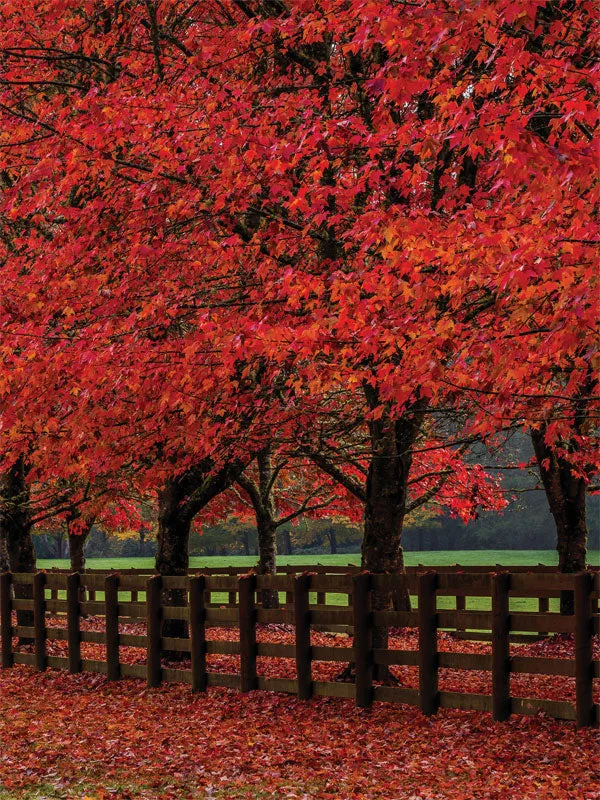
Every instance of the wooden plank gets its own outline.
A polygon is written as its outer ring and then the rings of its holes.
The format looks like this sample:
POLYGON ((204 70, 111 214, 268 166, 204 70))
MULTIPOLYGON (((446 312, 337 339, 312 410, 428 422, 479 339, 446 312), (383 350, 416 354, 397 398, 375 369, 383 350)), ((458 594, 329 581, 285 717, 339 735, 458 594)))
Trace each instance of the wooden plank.
POLYGON ((46 577, 44 572, 38 572, 33 577, 33 601, 34 627, 34 639, 35 669, 43 672, 46 668, 46 641, 45 618, 45 597, 44 590, 46 577))
MULTIPOLYGON (((512 590, 513 596, 518 596, 519 590, 539 592, 539 596, 543 596, 546 590, 553 590, 551 591, 573 589, 573 575, 564 574, 557 572, 552 573, 538 574, 512 574, 512 590)), ((513 572, 513 568, 510 566, 509 571, 513 572)))
POLYGON ((357 707, 364 708, 371 706, 373 699, 373 631, 371 601, 371 576, 367 573, 359 573, 353 577, 353 596, 354 600, 352 609, 354 625, 354 641, 353 645, 355 668, 355 700, 357 707))
POLYGON ((189 616, 189 612, 187 607, 183 606, 163 606, 161 610, 161 615, 163 619, 180 620, 187 621, 189 616))
POLYGON ((310 575, 302 574, 295 577, 294 582, 294 613, 295 635, 295 650, 297 685, 297 691, 299 699, 306 700, 312 696, 312 659, 310 635, 311 614, 309 608, 309 592, 311 581, 310 575))
POLYGON ((165 682, 177 683, 192 684, 192 673, 190 670, 186 670, 175 668, 163 668, 162 673, 162 677, 165 682))
POLYGON ((18 585, 23 585, 21 584, 30 585, 34 584, 35 575, 36 573, 23 573, 13 572, 12 575, 13 580, 13 584, 18 585))
POLYGON ((207 683, 209 687, 221 687, 235 689, 240 689, 240 676, 235 674, 219 673, 208 672, 207 677, 207 683))
POLYGON ((221 592, 238 591, 239 583, 239 578, 234 576, 222 576, 209 575, 205 576, 206 584, 206 590, 212 592, 221 592))
POLYGON ((187 591, 188 587, 188 577, 184 575, 182 576, 170 576, 164 575, 162 578, 162 586, 163 590, 182 590, 187 591))
MULTIPOLYGON (((80 641, 89 643, 106 644, 106 632, 98 631, 80 630, 80 641)), ((49 639, 54 638, 59 638, 61 637, 56 637, 51 633, 52 629, 48 627, 47 634, 49 639)))
POLYGON ((575 661, 568 659, 528 657, 526 656, 513 656, 510 660, 510 664, 511 672, 516 673, 552 675, 559 675, 569 677, 575 677, 575 661))
POLYGON ((509 591, 511 587, 511 576, 507 573, 499 573, 492 576, 492 705, 493 719, 497 721, 503 721, 509 718, 511 712, 510 691, 510 642, 509 637, 510 625, 509 602, 509 591))
MULTIPOLYGON (((485 573, 479 574, 467 570, 463 573, 446 573, 442 570, 436 569, 438 576, 438 592, 441 594, 450 594, 454 596, 481 596, 490 595, 491 589, 491 577, 489 571, 485 573)), ((492 570, 491 566, 488 570, 492 570)))
POLYGON ((374 664, 387 665, 395 665, 418 666, 418 650, 406 651, 390 649, 382 649, 378 648, 373 650, 373 660, 374 664))
POLYGON ((215 654, 236 655, 240 655, 240 645, 238 641, 206 641, 206 650, 208 654, 215 654))
POLYGON ((541 711, 551 717, 564 720, 575 721, 576 717, 576 713, 573 704, 565 701, 559 701, 511 697, 511 707, 512 713, 524 715, 535 715, 541 711))
POLYGON ((12 602, 12 606, 14 610, 34 610, 34 605, 33 600, 29 599, 21 599, 15 598, 12 602))
POLYGON ((473 693, 462 693, 456 692, 442 691, 439 693, 440 707, 446 708, 481 711, 492 711, 492 697, 488 695, 477 694, 473 693))
POLYGON ((415 706, 419 706, 419 694, 418 690, 404 687, 388 686, 374 686, 374 701, 388 702, 406 704, 415 706))
POLYGON ((68 605, 66 600, 46 599, 46 612, 52 614, 66 614, 68 610, 68 605))
POLYGON ((206 579, 202 576, 189 577, 189 610, 191 665, 191 678, 192 692, 205 692, 207 688, 206 651, 206 630, 205 626, 206 614, 204 595, 206 588, 206 579))
POLYGON ((21 665, 26 665, 35 667, 35 654, 31 653, 26 653, 14 652, 13 655, 14 664, 21 665))
POLYGON ((573 633, 574 620, 572 616, 563 616, 557 613, 548 613, 544 614, 536 613, 512 612, 510 615, 510 625, 511 631, 532 631, 537 633, 541 630, 559 633, 573 633))
POLYGON ((119 634, 119 643, 121 647, 133 647, 142 649, 146 649, 147 645, 147 635, 125 634, 119 634))
POLYGON ((487 654, 456 653, 452 652, 438 652, 438 658, 439 668, 467 670, 486 671, 491 671, 492 667, 492 656, 487 654))
POLYGON ((107 674, 107 663, 103 661, 88 659, 82 659, 82 671, 86 672, 90 672, 102 674, 107 674))
POLYGON ((438 612, 438 624, 441 629, 455 629, 459 631, 471 630, 476 629, 491 630, 492 622, 492 613, 485 611, 465 611, 443 610, 438 612))
POLYGON ((294 624, 295 618, 293 609, 269 609, 257 608, 255 612, 256 614, 256 621, 262 624, 294 624))
POLYGON ((206 608, 206 621, 207 625, 212 625, 217 626, 229 624, 230 625, 236 625, 239 620, 239 612, 236 608, 228 609, 224 609, 206 608))
POLYGON ((191 653, 191 644, 189 639, 169 637, 162 637, 161 642, 161 649, 163 652, 168 651, 176 652, 191 653))
POLYGON ((123 591, 130 591, 135 590, 139 592, 145 590, 148 578, 152 573, 151 569, 146 576, 142 575, 133 575, 126 571, 121 570, 119 573, 120 589, 123 591))
POLYGON ((259 677, 258 679, 257 688, 268 691, 277 692, 281 692, 291 694, 298 694, 298 688, 297 681, 293 679, 275 678, 269 678, 259 677))
POLYGON ((319 593, 327 592, 332 593, 344 593, 352 590, 352 575, 338 575, 314 574, 314 567, 308 567, 307 569, 311 573, 311 591, 319 593))
POLYGON ((587 573, 579 573, 574 578, 575 656, 576 709, 576 723, 578 728, 590 726, 594 723, 593 678, 594 670, 593 666, 592 631, 592 611, 591 606, 592 584, 592 576, 587 573))
MULTIPOLYGON (((63 628, 59 628, 52 626, 46 628, 46 636, 47 640, 68 640, 68 631, 63 628)), ((33 637, 34 628, 19 628, 19 630, 28 631, 22 635, 26 636, 30 638, 33 637)))
POLYGON ((119 648, 120 647, 118 589, 120 581, 120 577, 114 573, 106 576, 104 580, 105 606, 105 634, 107 670, 106 673, 109 681, 119 680, 121 674, 119 648))
POLYGON ((397 627, 401 628, 406 627, 418 627, 419 621, 419 617, 417 612, 389 611, 373 611, 373 624, 377 626, 386 627, 397 627))
POLYGON ((353 625, 353 614, 351 609, 340 607, 330 607, 327 611, 323 611, 311 609, 311 623, 314 625, 318 624, 326 626, 330 624, 335 625, 343 624, 348 625, 353 625))
POLYGON ((70 659, 66 657, 54 656, 46 656, 46 663, 47 667, 57 669, 70 669, 70 659))
MULTIPOLYGON (((86 601, 80 603, 80 609, 83 616, 99 616, 103 615, 105 610, 103 602, 95 601, 86 601)), ((52 601, 52 606, 51 610, 59 610, 59 604, 64 603, 64 609, 66 612, 66 601, 52 601)))
POLYGON ((420 707, 423 714, 428 715, 435 714, 439 706, 438 673, 437 630, 436 592, 438 584, 438 576, 436 572, 431 571, 419 576, 418 583, 419 646, 419 689, 420 707))
POLYGON ((143 679, 146 678, 147 680, 147 666, 144 664, 131 664, 123 663, 120 665, 121 677, 131 677, 143 679))
POLYGON ((335 697, 346 698, 350 699, 355 697, 355 689, 354 684, 349 683, 326 681, 313 681, 313 694, 316 696, 335 697))
POLYGON ((12 600, 11 595, 12 577, 9 572, 3 572, 0 576, 0 630, 1 652, 1 664, 2 668, 9 668, 13 666, 12 635, 12 600))
POLYGON ((311 646, 311 657, 313 662, 315 661, 347 663, 352 657, 352 648, 347 648, 326 646, 311 646))
POLYGON ((67 628, 68 654, 68 666, 70 674, 75 674, 81 672, 81 648, 80 625, 80 577, 79 573, 75 572, 70 574, 66 577, 67 591, 67 628))
POLYGON ((259 643, 257 645, 257 656, 261 657, 284 658, 295 659, 296 655, 296 646, 294 645, 270 643, 259 643))
POLYGON ((120 602, 118 605, 118 613, 120 617, 135 619, 145 619, 147 614, 146 604, 144 603, 120 602))
POLYGON ((249 692, 257 688, 256 639, 256 609, 255 602, 256 578, 254 574, 241 575, 238 581, 239 601, 240 665, 240 688, 242 692, 249 692))
POLYGON ((162 580, 160 575, 149 577, 146 583, 147 632, 147 684, 149 688, 160 686, 162 678, 161 657, 161 637, 162 615, 161 602, 162 580))
POLYGON ((256 580, 257 590, 269 589, 281 591, 288 591, 293 588, 293 582, 294 578, 290 575, 257 575, 256 580))

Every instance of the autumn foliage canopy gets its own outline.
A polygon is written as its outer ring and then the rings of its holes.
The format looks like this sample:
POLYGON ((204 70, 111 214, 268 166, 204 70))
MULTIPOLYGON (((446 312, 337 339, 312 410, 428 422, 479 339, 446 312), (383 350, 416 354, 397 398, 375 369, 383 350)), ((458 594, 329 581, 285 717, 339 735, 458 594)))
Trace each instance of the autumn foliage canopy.
POLYGON ((455 3, 279 0, 210 2, 79 0, 5 0, 0 10, 0 432, 5 465, 26 453, 35 480, 96 481, 109 488, 134 480, 147 489, 189 470, 248 464, 266 443, 298 465, 309 485, 330 480, 349 515, 381 473, 370 469, 372 453, 411 452, 408 503, 436 492, 441 503, 467 518, 478 506, 501 507, 496 486, 477 468, 464 462, 460 443, 493 436, 514 423, 537 430, 586 481, 599 461, 594 422, 598 399, 594 251, 597 192, 593 50, 596 31, 594 3, 533 0, 455 3))

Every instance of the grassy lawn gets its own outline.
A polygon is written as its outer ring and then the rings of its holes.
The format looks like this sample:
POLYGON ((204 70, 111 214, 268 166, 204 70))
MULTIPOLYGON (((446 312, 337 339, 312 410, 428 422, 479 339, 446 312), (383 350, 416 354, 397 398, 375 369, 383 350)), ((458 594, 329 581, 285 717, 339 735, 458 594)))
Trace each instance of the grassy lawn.
MULTIPOLYGON (((495 550, 465 551, 435 551, 405 552, 406 565, 415 565, 440 566, 456 564, 467 566, 499 564, 505 566, 518 565, 557 564, 557 553, 553 550, 495 550)), ((349 553, 334 555, 321 554, 307 555, 279 556, 278 563, 282 565, 307 564, 337 565, 360 564, 360 553, 349 553)), ((253 566, 258 561, 256 556, 232 556, 192 557, 190 563, 192 568, 236 566, 253 566)), ((91 558, 86 561, 89 568, 112 568, 116 569, 137 568, 153 568, 154 558, 133 558, 91 558)), ((66 567, 68 563, 67 559, 38 560, 39 568, 66 567)), ((600 550, 589 550, 588 555, 588 563, 596 565, 600 564, 600 550)))

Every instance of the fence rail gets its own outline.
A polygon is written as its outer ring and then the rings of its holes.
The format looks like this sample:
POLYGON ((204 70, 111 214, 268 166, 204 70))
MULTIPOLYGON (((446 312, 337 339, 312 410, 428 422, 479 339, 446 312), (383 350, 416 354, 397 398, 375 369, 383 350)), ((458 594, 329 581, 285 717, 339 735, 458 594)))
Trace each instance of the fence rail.
POLYGON ((439 707, 491 711, 495 720, 506 720, 510 715, 543 712, 560 719, 575 721, 580 728, 600 721, 600 708, 593 698, 593 680, 600 678, 600 661, 593 659, 592 636, 600 632, 597 602, 600 589, 600 575, 588 572, 571 575, 515 572, 479 573, 431 571, 402 575, 285 573, 272 576, 218 574, 162 577, 127 573, 68 574, 57 572, 29 574, 3 573, 0 577, 1 665, 28 664, 41 671, 48 667, 104 673, 111 681, 123 677, 145 678, 151 688, 163 681, 189 683, 195 692, 219 685, 246 692, 258 689, 293 693, 303 700, 313 695, 353 698, 363 708, 375 701, 399 702, 419 706, 424 714, 435 714, 439 707), (510 675, 521 673, 575 678, 575 701, 511 697, 510 675), (535 637, 541 633, 574 634, 574 659, 511 655, 510 644, 513 635, 535 637), (491 674, 491 694, 479 694, 439 690, 439 669, 480 671, 491 674), (492 653, 482 654, 438 651, 438 631, 446 629, 470 638, 489 637, 492 653), (376 684, 375 668, 396 665, 418 668, 418 688, 376 684), (313 663, 324 661, 354 664, 355 683, 314 680, 313 663), (318 626, 330 630, 343 625, 354 636, 352 648, 311 645, 311 630, 318 626), (414 651, 380 647, 382 629, 418 628, 418 647, 414 651), (256 663, 259 657, 291 659, 295 666, 295 679, 259 676, 256 663), (257 625, 264 623, 291 626, 294 644, 257 642, 257 625), (239 655, 239 670, 235 675, 210 671, 206 655, 239 655), (548 611, 548 600, 564 591, 574 592, 575 613, 569 617, 548 611), (409 611, 382 608, 381 600, 407 590, 418 599, 417 609, 409 611), (544 599, 546 611, 510 611, 513 598, 544 599), (286 602, 279 608, 263 608, 259 602, 264 588, 285 593, 286 602), (125 664, 120 657, 121 647, 145 648, 146 664, 125 664), (210 640, 210 627, 230 626, 238 631, 237 641, 210 640), (466 596, 489 598, 490 611, 465 610, 461 602, 466 596), (103 644, 105 660, 82 658, 83 643, 103 644), (175 652, 186 655, 190 663, 184 669, 165 665, 164 654, 175 652), (145 621, 145 634, 119 632, 119 622, 145 621), (103 617, 105 630, 86 630, 81 627, 82 616, 103 617), (66 656, 48 655, 48 640, 67 641, 66 656), (165 635, 165 621, 182 620, 183 635, 165 635), (326 604, 329 594, 347 595, 348 606, 326 604), (214 594, 227 593, 229 606, 214 604, 214 594), (454 598, 454 609, 439 608, 439 598, 454 598), (31 642, 33 652, 23 652, 13 638, 31 642), (185 605, 174 605, 172 591, 178 589, 185 605), (93 601, 81 592, 83 582, 95 593, 93 601), (53 615, 67 626, 48 625, 48 614, 53 615))

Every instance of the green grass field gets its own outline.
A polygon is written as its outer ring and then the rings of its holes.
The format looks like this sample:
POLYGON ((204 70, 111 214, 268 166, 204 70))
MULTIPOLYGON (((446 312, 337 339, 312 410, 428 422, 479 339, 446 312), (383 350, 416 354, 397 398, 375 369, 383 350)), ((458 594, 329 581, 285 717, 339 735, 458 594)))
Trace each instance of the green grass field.
MULTIPOLYGON (((558 563, 556 551, 546 550, 514 551, 494 550, 490 551, 436 551, 406 552, 405 559, 407 565, 439 566, 456 564, 501 566, 542 564, 551 565, 558 563)), ((360 563, 360 554, 319 555, 279 556, 277 563, 295 565, 344 565, 360 563)), ((152 558, 91 558, 86 561, 89 568, 111 568, 116 570, 131 568, 152 568, 155 562, 152 558)), ((255 556, 226 556, 220 557, 191 557, 191 568, 203 568, 234 566, 253 566, 257 560, 255 556)), ((510 606, 512 611, 537 611, 537 600, 516 598, 511 600, 510 606)), ((467 610, 487 611, 491 609, 490 598, 467 598, 467 610)), ((38 560, 39 569, 68 566, 68 560, 38 560)), ((328 592, 327 603, 335 605, 347 605, 347 596, 328 592)), ((600 562, 600 550, 588 551, 588 563, 596 565, 600 562)), ((437 607, 441 609, 454 607, 452 598, 439 597, 437 607)), ((227 603, 227 594, 214 594, 212 602, 227 603)), ((558 600, 550 600, 550 611, 558 611, 558 600)), ((316 603, 316 594, 310 598, 312 603, 316 603)), ((98 593, 98 599, 102 600, 102 593, 98 593)), ((416 607, 416 598, 412 597, 413 602, 416 607)), ((281 602, 285 601, 282 593, 281 602)))
MULTIPOLYGON (((423 564, 428 566, 460 564, 465 566, 474 565, 534 565, 539 564, 552 565, 557 564, 557 553, 552 550, 496 550, 458 551, 437 551, 405 552, 405 560, 407 565, 423 564)), ((279 556, 278 563, 284 565, 307 564, 337 565, 360 564, 360 554, 355 553, 332 555, 321 554, 311 555, 279 556)), ((257 561, 256 556, 191 557, 190 564, 192 568, 204 568, 234 566, 253 566, 257 561)), ((153 568, 154 558, 91 558, 86 561, 89 568, 112 568, 116 569, 137 568, 153 568)), ((53 567, 66 567, 69 562, 65 559, 44 560, 40 559, 37 565, 42 569, 53 567)), ((588 555, 588 563, 596 565, 600 564, 600 550, 589 550, 588 555)))

